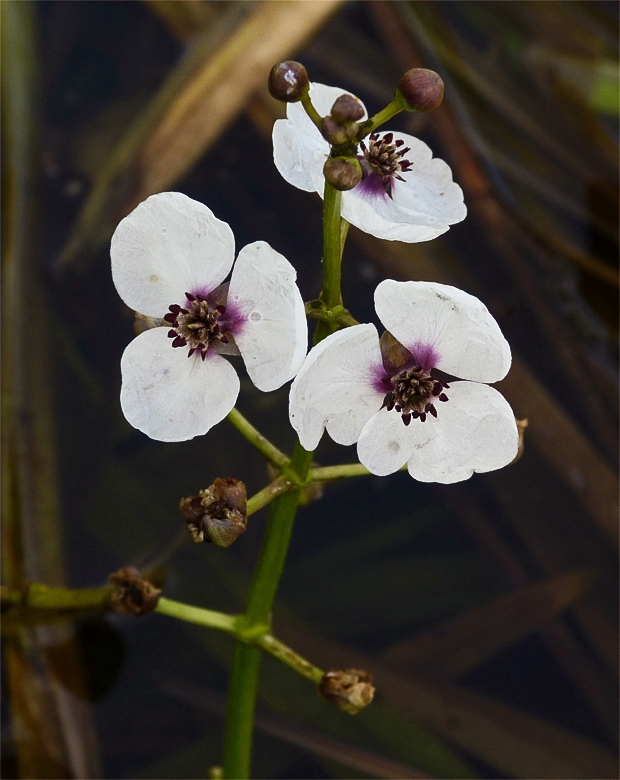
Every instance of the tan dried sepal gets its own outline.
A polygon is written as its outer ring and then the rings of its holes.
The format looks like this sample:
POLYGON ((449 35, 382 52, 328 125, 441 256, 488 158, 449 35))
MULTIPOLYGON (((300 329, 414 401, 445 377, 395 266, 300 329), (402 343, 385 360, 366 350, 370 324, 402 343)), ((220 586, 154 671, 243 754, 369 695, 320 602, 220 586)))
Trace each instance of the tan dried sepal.
POLYGON ((375 691, 371 674, 364 670, 352 669, 325 672, 319 687, 319 692, 327 700, 333 703, 340 709, 354 715, 373 701, 375 691))
POLYGON ((185 498, 180 500, 180 511, 185 521, 192 540, 197 543, 213 543, 221 547, 226 547, 233 543, 247 528, 247 494, 245 485, 242 481, 232 478, 221 479, 217 477, 213 484, 205 490, 200 491, 198 495, 185 498))
POLYGON ((117 613, 139 616, 150 613, 156 608, 162 591, 155 587, 151 582, 144 578, 139 570, 131 566, 127 566, 120 569, 116 572, 109 575, 110 582, 115 586, 109 600, 109 606, 111 610, 117 613))

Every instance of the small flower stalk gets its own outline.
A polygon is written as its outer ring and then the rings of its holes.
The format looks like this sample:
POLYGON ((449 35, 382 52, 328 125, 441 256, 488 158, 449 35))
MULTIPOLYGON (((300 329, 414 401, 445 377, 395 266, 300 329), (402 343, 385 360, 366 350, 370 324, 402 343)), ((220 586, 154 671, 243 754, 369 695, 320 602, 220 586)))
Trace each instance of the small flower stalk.
POLYGON ((116 613, 140 616, 147 614, 155 610, 161 594, 161 590, 157 588, 143 576, 139 570, 131 566, 127 566, 110 575, 109 580, 115 586, 109 601, 110 609, 116 613))
POLYGON ((346 670, 330 671, 325 673, 319 686, 321 696, 342 710, 351 714, 356 714, 373 701, 375 690, 373 683, 373 679, 370 673, 364 670, 354 669, 344 669, 346 670))
POLYGON ((195 543, 213 543, 220 547, 229 547, 247 529, 247 496, 245 484, 241 481, 233 478, 222 479, 217 478, 209 488, 200 491, 198 495, 180 499, 180 512, 186 523, 190 536, 195 543))

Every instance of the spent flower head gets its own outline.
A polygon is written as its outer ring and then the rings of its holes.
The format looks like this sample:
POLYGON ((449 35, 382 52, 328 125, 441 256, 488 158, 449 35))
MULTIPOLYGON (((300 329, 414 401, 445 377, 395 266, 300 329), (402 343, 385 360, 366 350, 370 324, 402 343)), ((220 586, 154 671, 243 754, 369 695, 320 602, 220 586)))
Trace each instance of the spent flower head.
POLYGON ((303 301, 295 283, 296 272, 288 261, 264 242, 255 242, 240 250, 229 282, 224 283, 234 262, 235 248, 232 230, 204 205, 180 193, 168 192, 151 196, 120 222, 113 236, 111 250, 113 281, 123 301, 136 312, 162 320, 166 325, 144 331, 127 346, 121 360, 122 383, 121 404, 126 420, 155 440, 182 441, 205 433, 229 413, 236 401, 240 385, 236 370, 223 355, 241 355, 251 380, 262 391, 274 390, 296 375, 307 350, 307 329, 303 301))
POLYGON ((507 373, 511 363, 510 349, 493 317, 478 299, 453 287, 434 283, 383 281, 375 291, 376 312, 388 331, 380 340, 374 324, 357 325, 330 335, 310 351, 290 390, 290 418, 304 449, 315 450, 325 428, 336 442, 347 446, 357 442, 358 460, 376 475, 387 475, 407 464, 411 476, 420 481, 451 483, 469 478, 473 472, 485 472, 504 467, 517 455, 519 437, 512 409, 500 393, 484 383, 500 381, 507 373), (447 381, 447 374, 466 381, 447 381))
MULTIPOLYGON (((426 144, 413 136, 398 132, 374 132, 357 146, 357 158, 363 171, 359 182, 342 196, 342 217, 360 229, 380 238, 410 242, 417 242, 432 239, 447 231, 451 225, 464 220, 466 212, 461 188, 453 182, 450 167, 442 160, 434 157, 426 144)), ((300 102, 287 105, 287 118, 276 121, 273 131, 274 161, 279 171, 288 182, 303 190, 324 194, 324 166, 330 154, 330 144, 308 116, 300 102)), ((341 143, 346 135, 346 127, 334 120, 333 110, 339 118, 346 103, 341 99, 345 92, 339 88, 310 83, 309 95, 315 108, 322 117, 330 116, 330 121, 323 124, 323 133, 341 143)), ((363 112, 359 119, 366 118, 366 110, 358 98, 352 98, 363 112)))

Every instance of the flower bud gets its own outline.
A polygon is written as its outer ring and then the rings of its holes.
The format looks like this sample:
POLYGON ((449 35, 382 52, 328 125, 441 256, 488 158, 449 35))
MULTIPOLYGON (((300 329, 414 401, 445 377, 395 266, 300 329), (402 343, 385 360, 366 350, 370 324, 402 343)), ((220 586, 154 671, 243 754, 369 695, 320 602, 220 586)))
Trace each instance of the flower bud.
POLYGON ((355 122, 363 118, 364 114, 364 108, 358 99, 353 96, 348 94, 344 94, 339 97, 332 106, 331 113, 332 118, 338 123, 344 125, 351 122, 355 122))
POLYGON ((360 181, 362 177, 362 170, 359 161, 354 157, 329 157, 324 166, 323 171, 326 181, 337 190, 344 191, 354 188, 360 181))
POLYGON ((187 525, 188 532, 194 542, 213 543, 221 547, 226 547, 233 543, 247 528, 247 497, 245 485, 242 481, 232 478, 223 479, 217 478, 207 490, 200 491, 198 495, 180 499, 180 511, 187 525))
POLYGON ((156 608, 161 592, 150 582, 141 576, 140 571, 133 567, 127 566, 108 576, 115 587, 109 601, 110 609, 114 612, 139 616, 152 612, 156 608))
POLYGON ((309 88, 309 80, 307 72, 305 68, 301 63, 294 61, 283 61, 273 66, 268 79, 268 88, 270 93, 274 98, 283 102, 298 102, 307 92, 309 88))
POLYGON ((321 132, 326 141, 332 145, 337 146, 346 143, 349 139, 347 129, 338 123, 330 116, 326 116, 321 121, 321 132))
POLYGON ((403 101, 406 110, 416 110, 426 112, 432 111, 439 107, 443 99, 444 91, 444 83, 440 76, 434 71, 422 68, 414 68, 403 74, 395 94, 403 101))
POLYGON ((333 703, 340 709, 351 714, 355 714, 373 701, 375 689, 372 683, 372 676, 364 670, 352 669, 326 672, 319 685, 319 692, 325 699, 333 703))

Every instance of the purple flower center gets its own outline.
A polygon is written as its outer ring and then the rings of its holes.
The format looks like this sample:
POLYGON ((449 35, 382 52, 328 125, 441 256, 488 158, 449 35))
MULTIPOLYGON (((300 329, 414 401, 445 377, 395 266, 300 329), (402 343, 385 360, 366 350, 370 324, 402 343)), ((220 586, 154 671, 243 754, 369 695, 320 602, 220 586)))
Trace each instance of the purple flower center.
POLYGON ((437 418, 437 411, 434 405, 435 401, 449 401, 443 389, 449 389, 449 385, 433 377, 430 372, 417 365, 399 372, 392 376, 386 376, 381 380, 384 385, 392 388, 385 395, 382 406, 390 411, 394 409, 402 415, 402 420, 405 425, 409 425, 411 419, 418 419, 425 423, 428 413, 437 418))
POLYGON ((168 337, 172 339, 172 347, 189 347, 188 358, 197 353, 204 361, 210 346, 214 351, 238 354, 230 329, 233 325, 235 318, 226 316, 227 311, 226 298, 227 290, 222 286, 209 295, 185 293, 186 301, 183 307, 178 304, 172 304, 163 319, 173 326, 168 332, 168 337))
POLYGON ((377 388, 386 392, 381 409, 385 407, 389 411, 395 410, 402 415, 403 423, 408 426, 413 418, 425 422, 428 414, 437 417, 437 411, 434 405, 436 401, 449 401, 443 389, 449 389, 449 385, 431 374, 439 361, 439 355, 431 344, 418 343, 410 350, 405 347, 387 330, 380 339, 383 367, 377 388))
POLYGON ((410 151, 409 147, 403 148, 404 141, 400 140, 394 141, 392 133, 387 133, 381 136, 374 132, 369 138, 368 144, 361 140, 360 145, 363 155, 358 156, 362 170, 362 179, 357 186, 362 192, 369 195, 382 197, 391 196, 394 179, 405 181, 399 173, 409 171, 412 164, 409 160, 403 159, 403 155, 410 151))

